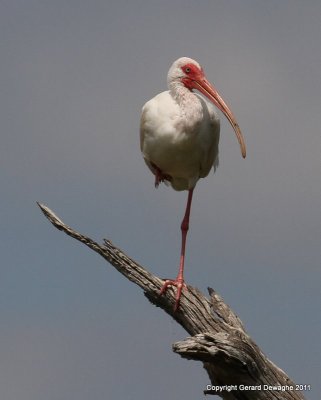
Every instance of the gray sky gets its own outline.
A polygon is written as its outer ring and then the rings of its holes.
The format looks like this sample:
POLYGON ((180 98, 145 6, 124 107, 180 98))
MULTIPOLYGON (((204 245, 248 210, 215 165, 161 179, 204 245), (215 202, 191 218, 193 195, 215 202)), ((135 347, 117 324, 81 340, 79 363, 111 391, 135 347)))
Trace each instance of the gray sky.
POLYGON ((243 161, 233 130, 225 119, 221 118, 220 166, 216 173, 199 182, 195 193, 187 251, 186 280, 204 291, 209 286, 215 288, 239 315, 252 337, 269 357, 298 383, 312 385, 312 392, 306 394, 307 399, 318 400, 320 391, 321 327, 320 308, 321 250, 321 146, 320 123, 321 78, 321 4, 319 0, 222 1, 152 0, 130 1, 33 1, 2 0, 0 6, 1 66, 0 118, 1 122, 0 171, 1 201, 0 338, 0 398, 6 400, 165 399, 199 399, 209 379, 198 363, 182 360, 171 352, 171 344, 188 336, 170 318, 147 302, 141 292, 90 251, 52 228, 36 207, 37 200, 45 203, 70 225, 98 240, 107 237, 160 277, 174 277, 177 272, 180 242, 180 225, 187 193, 178 193, 163 185, 155 191, 152 175, 143 162, 139 149, 139 121, 141 108, 145 101, 166 88, 166 76, 169 66, 177 57, 186 56, 197 59, 236 115, 247 143, 248 157, 243 161))

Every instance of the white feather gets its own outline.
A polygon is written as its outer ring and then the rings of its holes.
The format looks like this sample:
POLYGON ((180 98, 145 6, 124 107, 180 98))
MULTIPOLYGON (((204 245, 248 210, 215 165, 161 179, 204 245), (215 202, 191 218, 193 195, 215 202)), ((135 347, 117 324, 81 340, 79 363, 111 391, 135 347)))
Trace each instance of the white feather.
POLYGON ((190 91, 181 85, 176 85, 174 94, 173 90, 160 93, 144 105, 141 120, 141 150, 147 164, 154 173, 153 165, 157 166, 163 174, 171 176, 170 184, 176 190, 188 190, 194 187, 199 179, 207 176, 212 167, 216 168, 218 164, 218 149, 220 125, 218 116, 213 105, 200 96, 190 91))

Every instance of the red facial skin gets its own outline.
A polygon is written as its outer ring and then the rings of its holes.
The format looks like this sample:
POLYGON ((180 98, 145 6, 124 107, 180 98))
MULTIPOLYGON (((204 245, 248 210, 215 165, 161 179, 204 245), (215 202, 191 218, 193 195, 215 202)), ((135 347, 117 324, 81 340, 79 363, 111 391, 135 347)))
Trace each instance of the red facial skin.
POLYGON ((199 69, 198 67, 191 63, 189 63, 180 68, 182 69, 182 70, 187 76, 181 79, 181 80, 185 87, 186 87, 190 90, 191 90, 196 87, 193 85, 193 81, 198 81, 204 79, 205 75, 203 69, 199 69))

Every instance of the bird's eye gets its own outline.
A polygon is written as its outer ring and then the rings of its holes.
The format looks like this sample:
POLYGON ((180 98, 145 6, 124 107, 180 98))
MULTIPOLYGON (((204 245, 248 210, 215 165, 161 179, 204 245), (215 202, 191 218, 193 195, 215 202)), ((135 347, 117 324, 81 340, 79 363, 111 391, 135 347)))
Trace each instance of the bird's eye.
POLYGON ((187 74, 191 72, 191 68, 190 67, 186 67, 185 70, 185 71, 187 74))

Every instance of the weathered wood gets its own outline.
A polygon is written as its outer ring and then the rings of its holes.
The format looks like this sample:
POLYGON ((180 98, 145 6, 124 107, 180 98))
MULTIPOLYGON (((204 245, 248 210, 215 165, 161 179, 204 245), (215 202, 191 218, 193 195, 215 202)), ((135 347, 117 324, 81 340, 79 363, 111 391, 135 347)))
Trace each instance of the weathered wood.
POLYGON ((182 294, 179 309, 174 313, 173 308, 175 301, 175 289, 170 288, 161 297, 159 293, 164 281, 158 277, 152 274, 116 247, 109 240, 103 239, 104 244, 99 244, 90 238, 79 233, 67 225, 45 205, 38 203, 39 207, 50 222, 58 229, 77 240, 81 242, 100 255, 128 279, 143 289, 145 295, 152 303, 161 308, 175 319, 191 336, 185 340, 173 344, 173 351, 188 359, 201 361, 210 379, 210 386, 204 393, 218 396, 226 400, 270 400, 305 400, 302 392, 298 391, 294 382, 279 368, 266 357, 246 332, 241 321, 225 302, 213 289, 209 288, 209 298, 205 297, 199 290, 190 286, 182 294))

